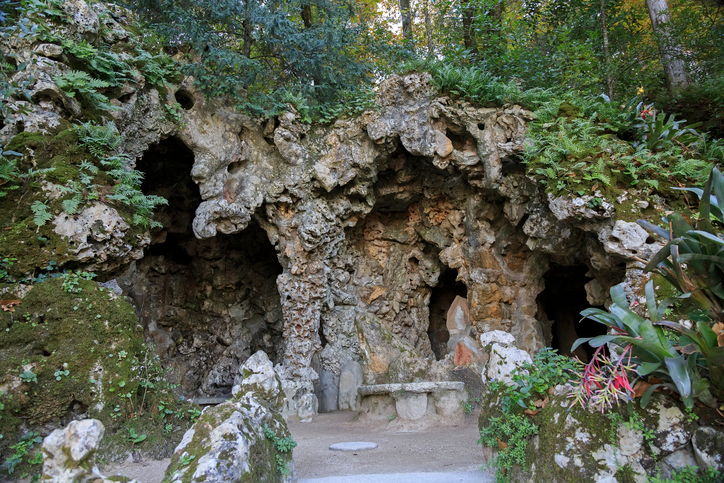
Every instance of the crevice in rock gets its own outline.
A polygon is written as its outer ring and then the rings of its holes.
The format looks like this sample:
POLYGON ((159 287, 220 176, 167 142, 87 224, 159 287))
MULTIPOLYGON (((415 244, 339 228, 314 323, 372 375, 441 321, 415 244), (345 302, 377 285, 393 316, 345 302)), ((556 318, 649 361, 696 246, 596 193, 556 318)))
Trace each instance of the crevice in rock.
POLYGON ((427 333, 430 340, 432 350, 437 360, 443 359, 448 352, 447 344, 449 339, 449 334, 447 326, 447 314, 456 296, 467 298, 467 287, 463 282, 456 281, 457 271, 452 269, 447 269, 440 276, 438 284, 432 288, 429 306, 429 324, 427 333))
POLYGON ((586 344, 582 345, 572 353, 570 349, 575 340, 582 337, 591 337, 606 334, 606 326, 587 319, 580 321, 581 317, 580 312, 591 306, 587 300, 585 284, 593 280, 587 276, 589 269, 584 265, 564 266, 552 263, 549 269, 544 276, 545 288, 538 297, 538 304, 543 313, 539 313, 539 320, 546 319, 551 323, 551 335, 550 346, 565 355, 578 356, 581 360, 586 361, 592 356, 594 350, 586 344))
POLYGON ((189 110, 193 108, 195 101, 193 95, 188 91, 184 89, 180 89, 175 92, 174 96, 179 105, 185 110, 189 110))

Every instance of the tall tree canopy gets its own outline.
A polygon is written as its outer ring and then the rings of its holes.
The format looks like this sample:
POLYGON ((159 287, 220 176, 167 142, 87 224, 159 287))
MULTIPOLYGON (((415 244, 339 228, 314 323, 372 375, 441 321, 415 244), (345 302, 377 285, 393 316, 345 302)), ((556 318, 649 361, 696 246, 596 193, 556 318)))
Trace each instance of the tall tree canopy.
POLYGON ((226 95, 245 100, 246 107, 255 110, 266 110, 292 96, 302 96, 320 102, 334 100, 340 92, 368 81, 369 65, 358 54, 362 37, 352 20, 355 14, 352 5, 339 0, 142 0, 131 5, 172 44, 180 48, 189 47, 191 62, 185 68, 208 94, 226 95))

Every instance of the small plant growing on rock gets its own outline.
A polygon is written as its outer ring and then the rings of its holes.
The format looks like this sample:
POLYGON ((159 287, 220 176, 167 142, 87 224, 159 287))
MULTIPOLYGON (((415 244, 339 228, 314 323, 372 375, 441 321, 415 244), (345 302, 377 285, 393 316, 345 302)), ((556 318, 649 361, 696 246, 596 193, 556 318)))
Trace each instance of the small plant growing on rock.
MULTIPOLYGON (((289 453, 298 445, 291 436, 279 438, 273 430, 266 424, 264 424, 262 429, 266 438, 272 442, 276 450, 280 453, 289 453)), ((291 473, 285 458, 279 454, 275 454, 275 459, 277 468, 283 477, 291 473)))
POLYGON ((538 427, 527 416, 503 413, 503 416, 490 418, 488 425, 480 431, 480 438, 477 443, 492 447, 496 447, 500 450, 498 455, 490 464, 496 471, 496 483, 505 483, 511 480, 508 473, 515 465, 525 465, 525 452, 528 442, 528 438, 538 433, 538 427))

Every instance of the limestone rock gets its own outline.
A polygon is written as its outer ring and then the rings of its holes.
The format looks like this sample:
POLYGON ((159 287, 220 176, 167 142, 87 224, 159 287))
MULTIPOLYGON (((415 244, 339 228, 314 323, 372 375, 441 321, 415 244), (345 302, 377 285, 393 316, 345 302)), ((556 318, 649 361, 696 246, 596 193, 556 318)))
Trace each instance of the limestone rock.
POLYGON ((457 367, 478 363, 483 361, 483 355, 475 340, 467 336, 460 339, 456 345, 454 355, 454 365, 457 367))
POLYGON ((653 236, 636 223, 617 220, 613 228, 610 232, 603 230, 599 233, 599 239, 603 244, 604 248, 607 253, 617 255, 628 259, 637 257, 648 260, 663 247, 663 244, 655 241, 653 236))
POLYGON ((317 394, 317 398, 319 403, 319 412, 329 412, 338 410, 339 384, 339 377, 322 367, 319 372, 319 390, 317 394))
POLYGON ((516 343, 515 337, 511 334, 500 330, 493 330, 495 331, 486 332, 480 335, 480 342, 482 347, 485 348, 494 344, 507 347, 515 347, 516 343))
POLYGON ((404 420, 417 420, 422 418, 427 414, 428 402, 428 397, 426 393, 413 393, 405 392, 395 396, 396 402, 396 410, 399 417, 404 420))
POLYGON ((69 483, 81 481, 96 481, 100 483, 109 483, 113 481, 124 481, 130 483, 140 483, 135 480, 116 476, 108 478, 102 475, 95 464, 95 454, 101 443, 105 429, 100 421, 92 419, 71 422, 63 429, 58 429, 54 431, 44 439, 42 447, 44 455, 42 479, 54 483, 69 483))
POLYGON ((608 201, 600 197, 590 195, 579 197, 555 197, 551 194, 548 195, 548 204, 549 208, 557 220, 564 221, 591 220, 611 218, 614 213, 614 206, 608 201))
POLYGON ((274 369, 273 365, 265 352, 260 350, 250 357, 239 369, 239 374, 232 389, 232 395, 244 394, 251 391, 257 396, 273 404, 282 404, 278 399, 281 392, 281 384, 274 369))
POLYGON ((358 388, 363 384, 363 373, 362 368, 358 362, 354 361, 349 361, 341 368, 339 383, 339 410, 357 410, 359 405, 358 388))
POLYGON ((484 383, 495 380, 503 382, 507 384, 512 384, 513 382, 511 374, 514 370, 527 363, 531 365, 532 359, 528 353, 514 347, 504 346, 497 343, 493 343, 490 350, 490 358, 482 374, 482 378, 484 383))
POLYGON ((713 468, 719 471, 724 471, 724 432, 715 429, 710 427, 705 427, 697 430, 692 437, 692 443, 696 460, 700 467, 705 468, 713 468))
POLYGON ((237 482, 246 481, 273 482, 294 482, 298 477, 291 454, 282 452, 267 441, 270 437, 266 433, 273 432, 272 438, 289 438, 289 432, 275 404, 280 393, 280 384, 266 355, 260 351, 241 370, 244 376, 233 399, 217 406, 207 407, 194 425, 186 433, 174 452, 165 480, 171 482, 189 481, 194 482, 237 482))

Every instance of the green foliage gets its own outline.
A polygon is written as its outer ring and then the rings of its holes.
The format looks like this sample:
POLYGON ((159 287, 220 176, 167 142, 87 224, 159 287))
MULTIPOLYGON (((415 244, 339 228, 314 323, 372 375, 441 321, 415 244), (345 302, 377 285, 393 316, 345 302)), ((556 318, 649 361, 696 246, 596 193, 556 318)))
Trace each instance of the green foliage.
POLYGON ((82 271, 69 271, 62 274, 63 282, 62 287, 65 292, 73 294, 77 294, 81 292, 82 288, 80 282, 82 280, 91 280, 97 276, 95 273, 82 271))
POLYGON ((54 82, 70 97, 75 97, 76 93, 83 104, 94 111, 105 112, 118 109, 109 103, 108 97, 98 91, 110 87, 111 83, 92 77, 89 73, 82 71, 74 70, 54 77, 54 82))
POLYGON ((19 377, 23 382, 28 383, 37 383, 37 375, 30 370, 27 370, 18 375, 20 376, 19 377))
POLYGON ((640 139, 632 143, 635 148, 645 148, 655 152, 678 145, 687 147, 699 142, 701 135, 694 129, 700 126, 701 122, 682 127, 686 120, 676 121, 674 114, 670 114, 667 120, 665 112, 657 112, 653 104, 646 105, 642 102, 635 103, 638 99, 634 98, 629 103, 626 109, 631 127, 640 139))
POLYGON ((400 70, 405 71, 428 71, 432 76, 434 85, 442 92, 466 99, 479 104, 500 106, 507 103, 518 103, 531 108, 537 106, 550 97, 551 93, 541 89, 534 89, 523 91, 512 81, 506 81, 479 67, 460 67, 449 63, 425 60, 408 63, 400 70))
POLYGON ((19 180, 21 174, 17 167, 15 159, 10 159, 6 156, 21 156, 21 153, 9 150, 4 150, 2 145, 0 145, 0 198, 6 195, 8 190, 16 189, 19 187, 8 183, 14 183, 18 178, 19 180))
POLYGON ((693 408, 694 398, 711 407, 714 403, 712 392, 718 397, 724 396, 724 347, 720 346, 717 335, 706 318, 698 317, 692 329, 675 322, 663 320, 667 309, 675 299, 689 299, 712 320, 719 322, 723 321, 724 292, 721 287, 724 280, 724 240, 712 224, 712 218, 721 222, 724 215, 724 176, 715 166, 704 189, 684 188, 701 196, 698 218, 693 226, 679 213, 668 214, 664 219, 668 224, 668 230, 639 219, 643 227, 667 239, 668 243, 647 263, 646 270, 658 273, 681 294, 657 304, 652 281, 646 283, 645 292, 649 318, 643 318, 630 310, 623 288, 619 285, 611 288, 612 303, 608 311, 592 308, 584 310, 581 315, 610 327, 612 334, 577 340, 572 349, 585 342, 598 348, 607 343, 617 344, 632 356, 629 360, 640 377, 654 376, 664 382, 650 386, 641 397, 642 408, 647 404, 654 390, 663 385, 679 394, 687 408, 693 408), (680 334, 675 347, 667 336, 666 330, 680 334))
MULTIPOLYGON (((141 190, 143 173, 129 167, 131 160, 126 154, 117 152, 122 140, 112 123, 100 125, 91 122, 87 122, 76 126, 75 131, 81 144, 85 147, 97 158, 99 162, 118 183, 113 189, 112 194, 108 195, 107 199, 121 203, 133 209, 133 224, 148 228, 160 227, 159 223, 152 220, 153 211, 157 206, 167 204, 167 200, 162 197, 153 195, 145 195, 141 190)), ((89 171, 97 170, 96 166, 88 165, 89 171)))
POLYGON ((66 368, 66 370, 62 370, 58 369, 54 374, 56 381, 61 381, 63 377, 68 377, 70 373, 66 368))
MULTIPOLYGON (((37 432, 33 432, 31 431, 22 436, 18 442, 9 446, 13 453, 3 461, 2 467, 6 470, 8 474, 13 474, 17 466, 22 462, 24 457, 28 455, 33 448, 35 444, 42 442, 42 439, 37 432)), ((32 462, 36 464, 38 463, 37 458, 32 462)), ((40 461, 42 463, 42 457, 40 461)))
POLYGON ((505 413, 500 417, 493 417, 488 421, 488 425, 480 431, 480 438, 477 443, 500 449, 498 456, 490 463, 496 470, 495 477, 497 483, 505 483, 510 481, 509 472, 516 465, 525 466, 525 451, 530 437, 538 433, 538 427, 528 417, 509 413, 505 413))
POLYGON ((604 189, 612 189, 616 180, 632 186, 640 185, 649 190, 658 189, 660 181, 679 182, 683 179, 702 184, 711 168, 712 161, 724 154, 718 141, 712 141, 691 127, 684 128, 670 116, 667 122, 660 125, 659 121, 643 121, 634 105, 616 106, 599 96, 585 99, 576 99, 577 106, 558 97, 542 104, 535 112, 536 120, 530 124, 524 158, 532 175, 547 186, 547 190, 557 194, 563 191, 584 195, 594 186, 604 189), (650 149, 642 139, 651 141, 650 149))
POLYGON ((134 445, 142 442, 147 439, 147 435, 143 434, 140 435, 136 433, 135 429, 131 428, 126 428, 128 433, 128 440, 134 445))
POLYGON ((31 206, 31 209, 34 215, 34 223, 39 227, 44 225, 53 218, 53 215, 48 211, 49 209, 48 205, 36 199, 31 206))
POLYGON ((564 384, 574 378, 574 373, 582 367, 580 362, 559 354, 553 349, 545 347, 535 354, 532 364, 525 363, 513 370, 512 375, 513 384, 506 384, 493 381, 490 387, 491 391, 501 390, 502 410, 506 413, 510 413, 516 405, 526 409, 534 409, 532 398, 545 398, 549 388, 560 384, 564 384))
POLYGON ((724 473, 712 467, 708 467, 703 472, 699 473, 697 467, 693 467, 687 466, 687 467, 673 471, 671 478, 662 478, 659 476, 649 478, 649 483, 716 483, 724 480, 724 473))
MULTIPOLYGON (((98 48, 90 44, 84 39, 80 43, 70 40, 63 40, 62 45, 65 52, 83 62, 89 71, 82 80, 77 79, 78 74, 73 72, 68 73, 72 75, 70 89, 77 91, 82 89, 81 85, 87 80, 89 88, 100 89, 111 86, 115 88, 131 77, 131 67, 117 54, 109 50, 98 48)), ((59 84, 62 89, 67 89, 59 84)))
POLYGON ((355 47, 359 44, 358 30, 351 21, 354 12, 352 4, 322 1, 274 0, 270 2, 237 2, 230 0, 147 0, 140 2, 128 2, 128 6, 134 9, 175 47, 192 48, 193 53, 181 69, 183 73, 193 76, 198 86, 209 96, 230 96, 239 107, 257 114, 270 113, 285 105, 284 99, 289 91, 308 100, 310 105, 320 105, 337 100, 339 93, 368 80, 368 65, 356 55, 355 47), (305 19, 300 15, 305 7, 310 16, 305 19))
MULTIPOLYGON (((262 428, 265 436, 269 441, 271 441, 277 451, 284 454, 289 453, 298 445, 293 439, 291 435, 285 437, 279 438, 273 430, 265 423, 262 428)), ((288 466, 287 461, 284 457, 276 453, 275 458, 277 468, 282 476, 290 475, 290 470, 288 466)))

